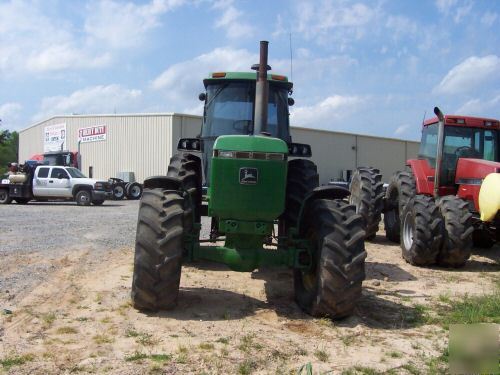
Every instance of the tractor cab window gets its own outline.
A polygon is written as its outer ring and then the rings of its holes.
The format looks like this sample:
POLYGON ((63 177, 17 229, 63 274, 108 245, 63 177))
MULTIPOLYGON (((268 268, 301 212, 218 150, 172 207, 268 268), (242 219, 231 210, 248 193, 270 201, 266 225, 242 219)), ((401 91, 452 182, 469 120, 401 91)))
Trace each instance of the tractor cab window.
MULTIPOLYGON (((248 135, 253 134, 253 125, 255 90, 255 81, 249 81, 247 82, 237 81, 217 84, 212 84, 207 87, 207 96, 205 110, 204 122, 202 132, 202 137, 216 137, 222 135, 248 135)), ((267 132, 274 136, 288 141, 288 117, 287 90, 276 87, 271 84, 269 88, 268 121, 267 132)))
POLYGON ((424 127, 422 134, 422 139, 418 155, 419 158, 428 160, 429 164, 434 168, 435 167, 437 150, 437 136, 438 124, 436 123, 428 126, 424 127))

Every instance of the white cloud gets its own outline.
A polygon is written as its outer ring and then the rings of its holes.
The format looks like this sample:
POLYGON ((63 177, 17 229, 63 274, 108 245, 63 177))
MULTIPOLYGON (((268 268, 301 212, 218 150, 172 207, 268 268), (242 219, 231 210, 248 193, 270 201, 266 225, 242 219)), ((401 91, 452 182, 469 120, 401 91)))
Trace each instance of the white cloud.
POLYGON ((403 36, 408 35, 412 36, 416 35, 419 30, 416 22, 404 16, 398 15, 388 15, 386 23, 386 27, 391 30, 392 37, 396 40, 401 39, 403 36))
POLYGON ((479 115, 488 117, 489 116, 494 117, 498 116, 499 112, 500 104, 500 94, 493 97, 494 98, 483 100, 485 99, 472 99, 464 103, 456 112, 457 114, 470 115, 479 115))
POLYGON ((38 120, 55 115, 77 113, 81 114, 98 113, 112 113, 116 111, 123 113, 129 113, 139 109, 138 101, 143 93, 140 90, 128 89, 116 84, 104 86, 101 85, 90 87, 75 91, 68 96, 59 96, 47 97, 42 99, 39 112, 34 116, 33 120, 38 120))
POLYGON ((481 23, 486 26, 489 27, 490 27, 494 24, 498 17, 498 14, 496 13, 487 11, 484 14, 481 18, 481 23))
POLYGON ((443 14, 447 16, 449 15, 453 15, 453 19, 455 23, 460 23, 463 18, 471 12, 473 5, 472 1, 469 0, 461 3, 460 7, 458 0, 436 0, 436 6, 439 11, 443 14))
POLYGON ((453 7, 457 4, 457 0, 436 0, 436 6, 441 13, 448 14, 453 7))
POLYGON ((213 7, 217 12, 222 11, 222 15, 215 21, 215 27, 224 29, 226 32, 226 36, 231 39, 236 39, 253 36, 254 28, 242 19, 243 13, 234 6, 234 0, 219 0, 214 3, 213 7))
POLYGON ((341 48, 347 44, 349 40, 361 39, 371 28, 372 32, 379 16, 379 9, 375 7, 370 7, 361 3, 353 3, 337 2, 330 0, 322 0, 321 2, 309 1, 300 1, 298 5, 297 12, 298 19, 297 24, 298 32, 303 34, 306 39, 314 39, 319 43, 325 43, 330 40, 338 40, 341 44, 341 48))
POLYGON ((104 43, 113 48, 125 48, 135 46, 142 42, 146 33, 152 29, 160 25, 159 17, 168 12, 183 4, 184 0, 154 0, 142 5, 138 5, 131 2, 106 0, 102 1, 92 1, 87 7, 87 19, 86 17, 84 28, 88 36, 99 43, 104 43))
POLYGON ((358 96, 348 96, 334 95, 328 97, 320 102, 311 106, 293 107, 292 108, 290 117, 291 125, 321 128, 327 127, 331 128, 336 126, 338 121, 352 114, 364 101, 364 99, 358 96))
POLYGON ((29 2, 20 0, 0 3, 0 70, 7 74, 19 73, 25 71, 34 72, 57 70, 72 68, 94 68, 109 64, 109 53, 87 50, 83 44, 77 40, 71 25, 63 20, 54 20, 44 14, 45 3, 39 2, 29 2))
POLYGON ((411 127, 412 126, 408 124, 405 124, 398 126, 394 132, 394 135, 399 136, 403 135, 403 134, 407 133, 407 132, 411 127))
POLYGON ((194 107, 197 103, 196 95, 203 89, 202 80, 208 76, 209 72, 218 71, 250 71, 251 65, 258 62, 258 55, 249 53, 248 51, 243 49, 218 48, 208 53, 200 55, 190 60, 185 61, 172 65, 151 82, 151 87, 156 90, 162 90, 165 94, 168 100, 167 106, 173 110, 180 108, 189 108, 194 107))
POLYGON ((16 102, 8 102, 0 105, 0 128, 13 130, 21 128, 19 121, 21 113, 22 108, 23 108, 21 104, 16 102))
POLYGON ((500 75, 500 58, 495 55, 490 55, 483 57, 471 56, 461 63, 452 68, 442 80, 434 89, 434 93, 452 94, 466 92, 473 89, 486 82, 500 75))

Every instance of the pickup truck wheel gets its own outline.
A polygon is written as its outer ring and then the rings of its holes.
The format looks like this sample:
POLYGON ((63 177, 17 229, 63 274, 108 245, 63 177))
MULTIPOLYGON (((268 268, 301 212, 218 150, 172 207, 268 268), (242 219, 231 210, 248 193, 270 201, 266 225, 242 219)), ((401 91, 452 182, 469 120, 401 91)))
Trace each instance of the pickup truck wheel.
POLYGON ((104 200, 96 200, 91 203, 94 205, 99 206, 103 204, 104 202, 104 200))
POLYGON ((0 189, 0 204, 9 204, 12 202, 12 198, 10 198, 8 189, 0 189))
POLYGON ((75 198, 77 205, 84 206, 89 206, 91 203, 91 195, 90 191, 85 190, 81 190, 76 194, 75 198))

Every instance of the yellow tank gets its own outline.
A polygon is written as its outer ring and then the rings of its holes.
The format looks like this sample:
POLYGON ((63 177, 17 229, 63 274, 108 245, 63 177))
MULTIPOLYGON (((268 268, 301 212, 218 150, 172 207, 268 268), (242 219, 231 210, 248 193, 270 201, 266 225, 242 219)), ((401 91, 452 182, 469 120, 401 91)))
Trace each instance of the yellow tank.
POLYGON ((488 222, 493 220, 500 209, 500 173, 491 173, 483 180, 479 194, 479 205, 481 217, 482 221, 488 222))

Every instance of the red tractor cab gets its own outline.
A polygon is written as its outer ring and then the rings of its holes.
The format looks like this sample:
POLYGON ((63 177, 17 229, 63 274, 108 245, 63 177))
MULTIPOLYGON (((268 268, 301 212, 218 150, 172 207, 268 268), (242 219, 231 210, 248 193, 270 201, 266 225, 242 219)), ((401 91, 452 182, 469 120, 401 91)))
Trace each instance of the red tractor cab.
POLYGON ((391 178, 383 198, 383 208, 377 208, 377 199, 380 195, 376 184, 369 182, 379 171, 372 168, 359 168, 354 175, 351 189, 353 204, 359 203, 359 213, 365 216, 365 222, 372 224, 383 209, 386 237, 391 241, 400 242, 404 259, 413 265, 424 266, 435 264, 451 267, 462 267, 470 256, 473 245, 488 248, 500 240, 500 154, 499 143, 500 125, 498 120, 494 119, 442 114, 436 106, 435 111, 436 116, 423 123, 422 136, 418 157, 407 161, 408 171, 398 172, 391 178))
POLYGON ((74 167, 80 170, 78 159, 78 152, 74 152, 65 150, 55 151, 47 152, 42 155, 38 154, 31 156, 30 160, 42 161, 46 164, 51 165, 63 166, 74 167))

